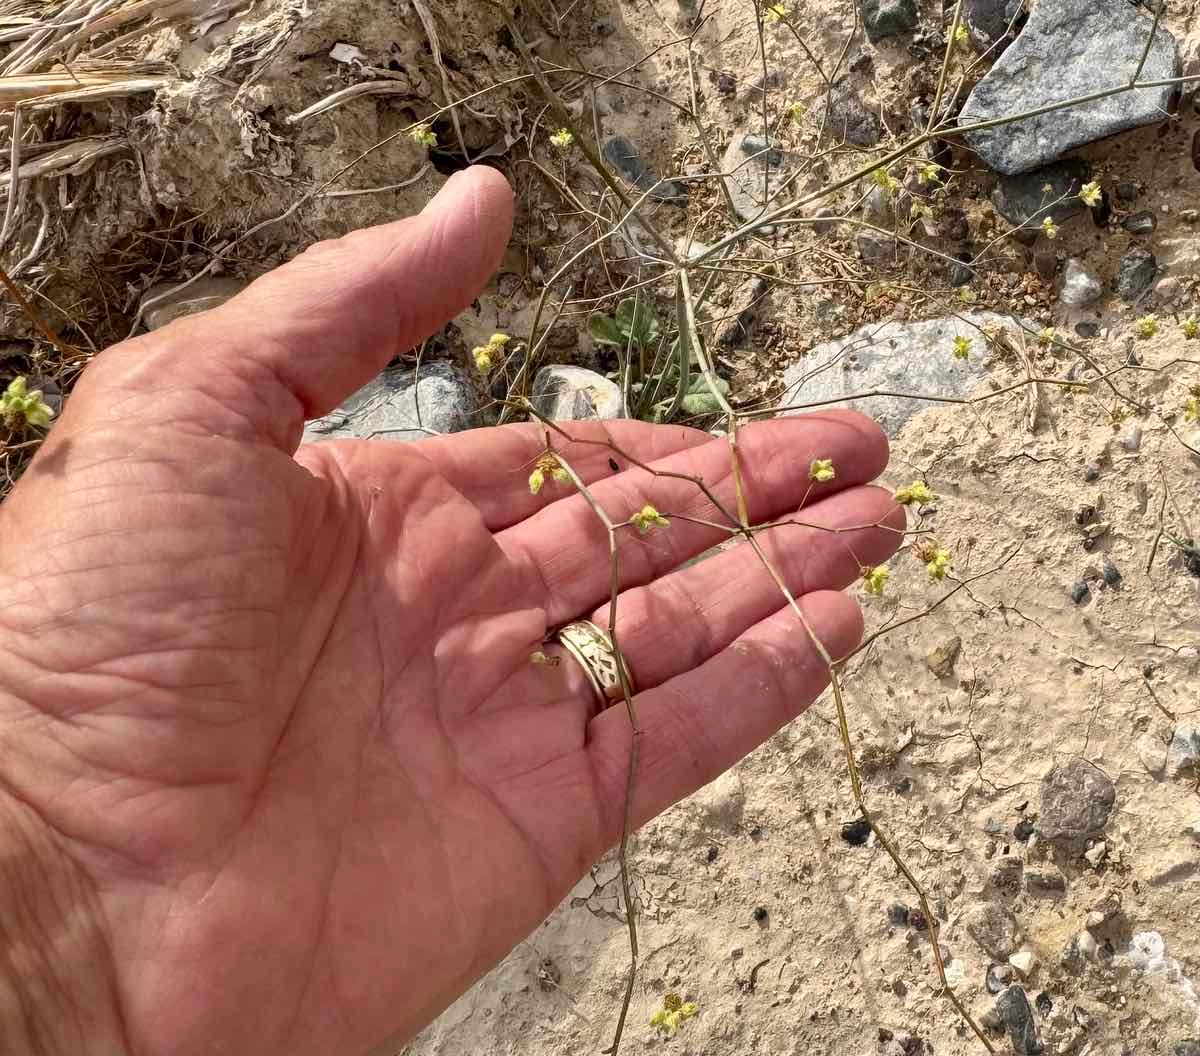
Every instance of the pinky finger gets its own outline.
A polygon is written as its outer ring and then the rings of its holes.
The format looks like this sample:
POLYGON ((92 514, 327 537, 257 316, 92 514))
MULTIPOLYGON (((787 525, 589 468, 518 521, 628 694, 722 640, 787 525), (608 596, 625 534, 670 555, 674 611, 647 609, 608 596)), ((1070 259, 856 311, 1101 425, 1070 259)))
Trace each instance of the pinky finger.
MULTIPOLYGON (((640 737, 631 817, 638 826, 718 776, 808 707, 829 683, 829 670, 793 610, 783 609, 749 629, 728 647, 702 665, 636 697, 640 737)), ((618 840, 623 826, 631 730, 626 709, 618 703, 593 719, 588 729, 588 751, 602 805, 602 829, 606 848, 618 840)), ((799 602, 805 617, 831 657, 846 656, 860 641, 864 623, 856 601, 841 592, 823 591, 807 595, 799 602)))

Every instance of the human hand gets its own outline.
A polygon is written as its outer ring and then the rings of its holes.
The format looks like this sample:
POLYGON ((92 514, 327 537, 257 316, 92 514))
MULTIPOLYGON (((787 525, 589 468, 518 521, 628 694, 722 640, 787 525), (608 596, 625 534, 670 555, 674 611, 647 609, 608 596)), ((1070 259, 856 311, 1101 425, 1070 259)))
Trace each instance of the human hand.
MULTIPOLYGON (((298 447, 304 419, 322 414, 469 303, 499 261, 511 224, 510 189, 495 171, 458 174, 421 216, 314 247, 221 308, 107 350, 90 367, 0 517, 0 1032, 47 1053, 352 1053, 419 1029, 531 930, 621 832, 631 730, 624 706, 596 713, 579 666, 530 664, 549 629, 586 614, 605 624, 610 575, 606 533, 581 496, 559 485, 531 495, 526 480, 545 439, 537 425, 484 429, 413 444, 361 441, 298 447)), ((748 545, 673 572, 722 534, 681 518, 649 537, 620 532, 619 640, 637 684, 642 735, 633 816, 640 823, 717 775, 808 705, 826 683, 825 667, 748 545)), ((865 486, 886 464, 886 439, 862 416, 834 412, 757 424, 739 433, 745 491, 753 523, 792 514, 808 492, 810 459, 833 458, 839 476, 808 496, 805 520, 830 527, 904 523, 886 492, 865 486)), ((831 655, 848 653, 862 633, 858 605, 838 590, 896 549, 898 535, 879 526, 834 535, 790 525, 760 535, 831 655)), ((654 467, 701 476, 724 502, 732 502, 728 444, 688 428, 617 422, 568 425, 574 437, 604 439, 654 467)), ((555 443, 617 520, 651 502, 662 512, 717 519, 695 485, 609 464, 608 447, 555 443)))

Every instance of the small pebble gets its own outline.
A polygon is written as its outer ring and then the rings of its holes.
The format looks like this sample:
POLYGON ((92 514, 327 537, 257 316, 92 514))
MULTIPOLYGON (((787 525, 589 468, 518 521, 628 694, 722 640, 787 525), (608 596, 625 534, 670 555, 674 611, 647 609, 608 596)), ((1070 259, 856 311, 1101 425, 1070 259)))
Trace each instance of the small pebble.
POLYGON ((1009 1039, 1013 1052, 1019 1056, 1035 1056, 1044 1052, 1044 1047, 1039 1039, 1032 1009, 1023 988, 1017 986, 1010 986, 996 996, 995 1009, 1001 1020, 1008 1029, 1009 1039))
POLYGON ((1153 233, 1157 225, 1157 219, 1153 213, 1147 210, 1143 210, 1129 215, 1122 221, 1122 225, 1127 232, 1136 236, 1143 236, 1153 233))
POLYGON ((1122 581, 1122 576, 1120 572, 1108 557, 1106 554, 1102 558, 1102 572, 1104 580, 1107 586, 1111 587, 1115 587, 1122 581))
POLYGON ((917 908, 909 912, 908 923, 913 930, 920 932, 928 930, 928 923, 923 912, 917 908))
POLYGON ((1009 959, 1009 963, 1019 974, 1023 978, 1028 978, 1032 973, 1036 963, 1036 957, 1031 951, 1023 950, 1012 955, 1009 959))
POLYGON ((1091 504, 1085 503, 1078 507, 1074 514, 1074 520, 1076 524, 1081 526, 1089 524, 1094 518, 1097 512, 1096 506, 1091 504))
POLYGON ((899 902, 895 902, 888 908, 887 915, 889 923, 895 926, 906 926, 909 921, 909 908, 904 904, 899 902))
POLYGON ((1084 480, 1088 482, 1093 482, 1100 478, 1100 469, 1099 465, 1093 462, 1088 462, 1084 468, 1084 480))
POLYGON ((1007 964, 991 964, 987 969, 985 977, 985 988, 989 994, 997 994, 1011 983, 1014 977, 1013 968, 1007 964))
POLYGON ((1043 991, 1037 995, 1035 1002, 1035 1006, 1039 1014, 1043 1017, 1048 1016, 1053 1008, 1053 1003, 1048 992, 1043 991))
POLYGON ((1094 868, 1098 868, 1103 861, 1107 853, 1107 845, 1103 841, 1099 841, 1085 852, 1084 857, 1094 868))
POLYGON ((1200 1056, 1200 1039, 1193 1038, 1181 1040, 1174 1045, 1174 1056, 1200 1056))
POLYGON ((1087 583, 1083 580, 1079 580, 1072 585, 1070 593, 1071 599, 1075 605, 1080 605, 1090 596, 1090 589, 1087 583))
POLYGON ((768 910, 762 906, 757 906, 753 912, 753 918, 757 923, 764 924, 768 918, 768 910))
POLYGON ((1036 826, 1035 820, 1031 818, 1022 818, 1016 825, 1013 832, 1014 838, 1023 844, 1028 841, 1034 833, 1036 826))
POLYGON ((1081 321, 1076 323, 1074 328, 1077 335, 1086 339, 1094 338, 1099 334, 1101 327, 1098 322, 1090 321, 1081 321))
POLYGON ((1140 447, 1143 434, 1142 426, 1134 422, 1129 428, 1122 442, 1125 449, 1130 452, 1136 452, 1140 447))
POLYGON ((871 834, 870 824, 864 818, 859 818, 842 825, 840 832, 841 837, 844 841, 852 846, 862 846, 867 842, 871 834))
POLYGON ((707 863, 711 864, 716 861, 719 854, 719 849, 715 844, 707 849, 706 858, 707 863))
POLYGON ((1083 957, 1090 961, 1094 961, 1098 958, 1099 945, 1094 936, 1089 932, 1085 930, 1078 935, 1074 940, 1074 944, 1076 948, 1083 957))

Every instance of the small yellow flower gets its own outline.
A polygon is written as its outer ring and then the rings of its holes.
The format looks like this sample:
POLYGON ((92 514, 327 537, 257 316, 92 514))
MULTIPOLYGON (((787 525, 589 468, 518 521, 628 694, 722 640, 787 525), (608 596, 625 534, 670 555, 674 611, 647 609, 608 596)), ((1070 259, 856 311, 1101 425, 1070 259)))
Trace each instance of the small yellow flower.
POLYGON ((865 566, 861 570, 861 578, 867 593, 877 596, 882 596, 885 584, 890 574, 889 569, 885 566, 881 565, 873 567, 865 566))
POLYGON ((492 370, 495 364, 492 356, 493 350, 492 346, 488 345, 474 347, 472 353, 473 359, 477 370, 482 374, 486 375, 492 370))
POLYGON ((950 554, 948 550, 940 548, 934 548, 925 565, 928 574, 932 580, 939 581, 944 580, 950 565, 950 554))
POLYGON ((1191 315, 1183 319, 1179 324, 1179 328, 1186 339, 1191 340, 1200 335, 1200 322, 1195 315, 1191 315))
POLYGON ((1183 403, 1183 414, 1185 421, 1192 422, 1200 422, 1200 395, 1192 395, 1183 403))
POLYGON ((805 111, 803 104, 796 102, 788 102, 784 109, 784 113, 793 123, 800 124, 803 122, 805 111))
POLYGON ((815 459, 810 463, 809 478, 811 481, 824 483, 835 479, 836 473, 831 459, 815 459))
POLYGON ((966 285, 959 287, 956 291, 956 297, 960 303, 967 304, 975 303, 975 293, 966 285))
POLYGON ((630 523, 643 535, 647 534, 656 528, 667 528, 670 524, 669 519, 661 514, 654 506, 647 504, 630 517, 630 523))
POLYGON ((763 18, 766 23, 775 23, 786 17, 788 13, 788 6, 784 3, 773 3, 765 6, 763 13, 763 18))
POLYGON ((922 165, 918 171, 918 182, 922 185, 941 182, 941 166, 933 162, 929 162, 922 165))
POLYGON ((17 431, 28 427, 47 428, 54 413, 53 409, 43 401, 41 390, 29 391, 27 380, 24 376, 17 376, 0 395, 0 421, 6 429, 17 431))
POLYGON ((1142 339, 1148 339, 1154 337, 1158 330, 1158 322, 1156 318, 1153 314, 1148 314, 1138 318, 1135 322, 1134 329, 1137 336, 1142 339))
POLYGON ((566 470, 559 461, 556 455, 551 452, 547 452, 539 457, 529 478, 529 487, 531 494, 537 495, 544 485, 548 475, 553 481, 564 484, 570 483, 570 477, 566 470))
POLYGON ((966 27, 960 24, 957 28, 954 35, 954 42, 956 46, 962 50, 969 50, 970 46, 969 35, 966 27))
POLYGON ((549 136, 549 141, 559 152, 564 153, 570 150, 574 142, 574 137, 570 130, 565 128, 560 128, 549 136))
POLYGON ((422 122, 412 127, 408 132, 409 138, 419 145, 426 147, 432 147, 437 145, 438 141, 437 137, 430 124, 426 122, 422 122))
POLYGON ((1042 185, 1041 191, 1043 195, 1049 195, 1053 193, 1053 187, 1051 183, 1046 183, 1042 185))
POLYGON ((1059 229, 1050 216, 1043 217, 1040 230, 1048 239, 1053 240, 1058 237, 1059 229))
POLYGON ((496 349, 501 349, 511 340, 510 336, 504 333, 493 333, 489 339, 488 345, 496 349))
POLYGON ((1081 187, 1079 194, 1080 199, 1089 207, 1094 207, 1100 203, 1102 195, 1099 182, 1094 180, 1086 183, 1081 187))
POLYGON ((650 1025, 656 1028, 666 1037, 672 1037, 684 1021, 697 1013, 698 1007, 695 1002, 684 1002, 676 994, 668 992, 663 998, 663 1007, 652 1015, 650 1025))
POLYGON ((932 502, 936 499, 936 495, 930 490, 926 484, 920 481, 913 481, 910 485, 897 489, 894 494, 894 500, 901 505, 924 504, 932 502))
POLYGON ((1039 333, 1037 339, 1039 345, 1043 347, 1049 347, 1054 343, 1056 336, 1056 331, 1054 327, 1049 326, 1042 329, 1039 333))
POLYGON ((967 360, 972 346, 971 339, 961 335, 955 337, 953 342, 952 351, 954 358, 963 360, 967 360))
POLYGON ((900 186, 899 182, 883 167, 878 167, 869 173, 868 178, 883 191, 885 196, 889 196, 898 190, 900 186))

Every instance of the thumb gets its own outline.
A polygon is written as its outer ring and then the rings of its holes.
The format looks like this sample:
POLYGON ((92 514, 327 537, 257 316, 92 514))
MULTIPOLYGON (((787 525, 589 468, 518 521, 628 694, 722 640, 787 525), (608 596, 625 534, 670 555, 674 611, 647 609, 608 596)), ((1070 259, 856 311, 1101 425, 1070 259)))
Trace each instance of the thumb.
POLYGON ((137 390, 143 381, 160 398, 169 384, 173 409, 185 405, 189 422, 206 430, 267 440, 291 454, 298 445, 304 419, 323 415, 376 374, 394 355, 421 342, 469 305, 499 264, 512 227, 512 193, 504 177, 492 168, 474 167, 455 174, 419 215, 314 245, 287 264, 255 281, 242 293, 217 309, 181 320, 101 356, 76 389, 76 404, 97 406, 105 389, 137 390), (95 370, 108 357, 110 369, 95 370))

